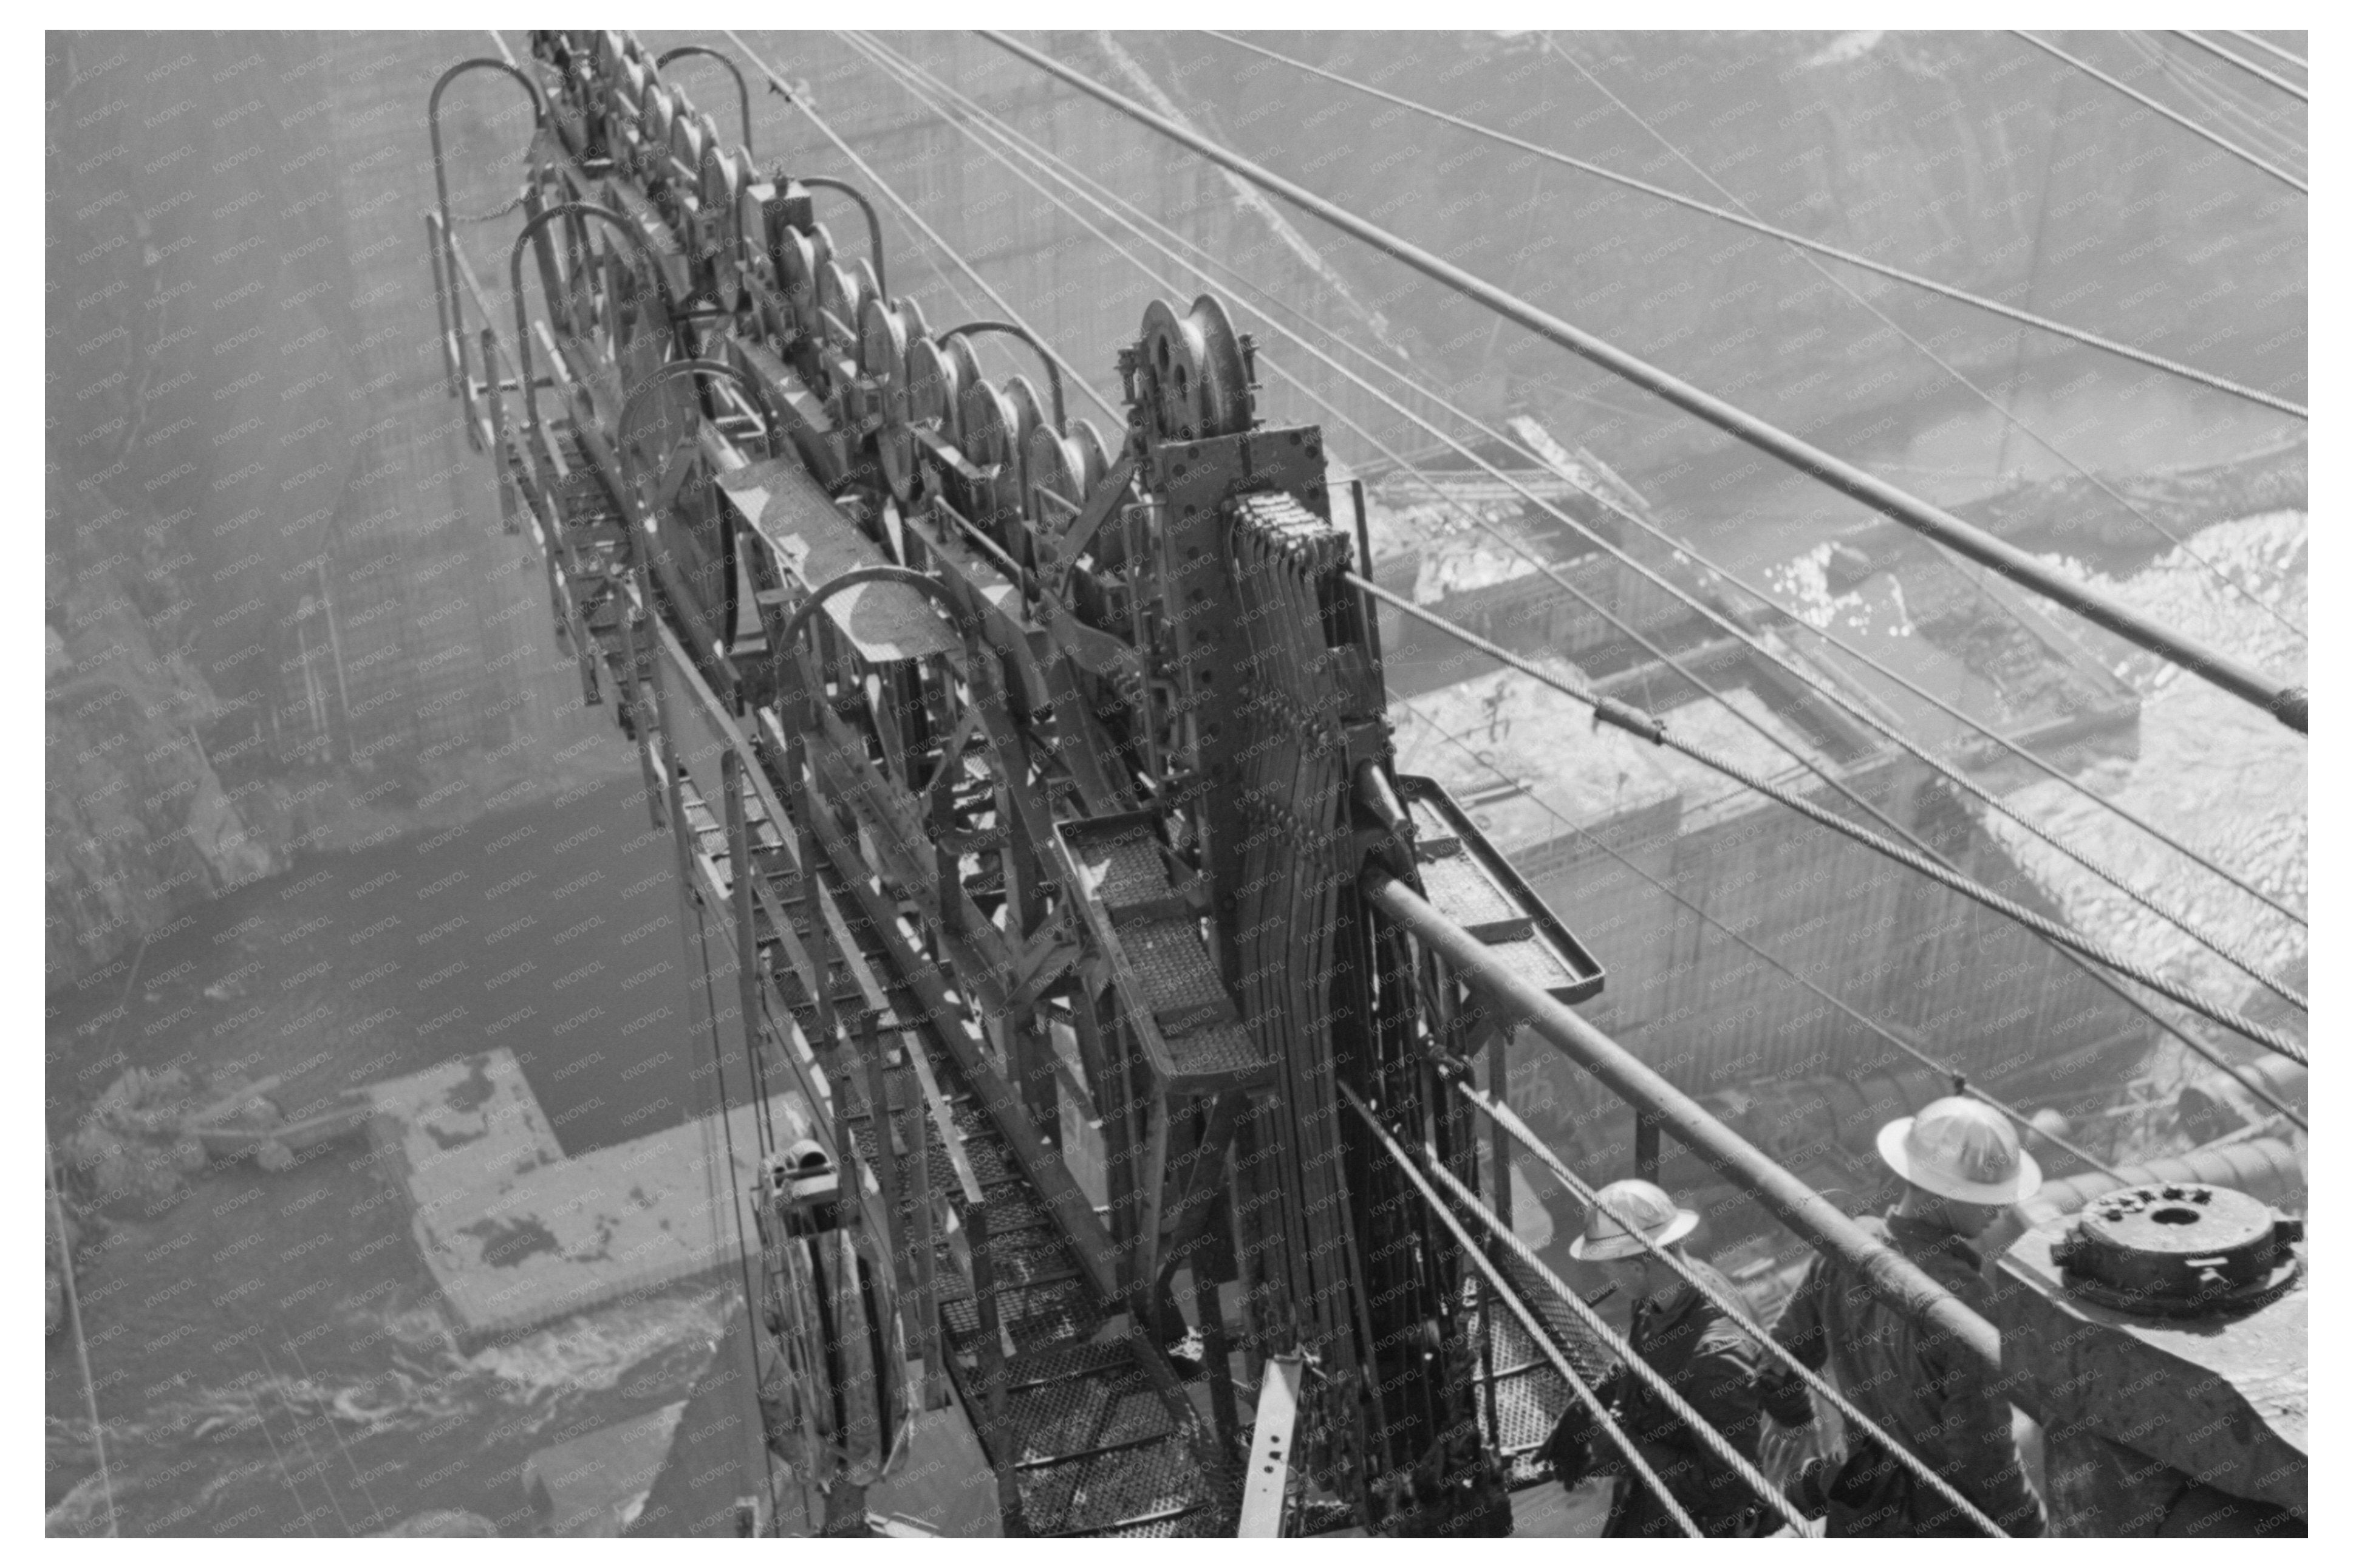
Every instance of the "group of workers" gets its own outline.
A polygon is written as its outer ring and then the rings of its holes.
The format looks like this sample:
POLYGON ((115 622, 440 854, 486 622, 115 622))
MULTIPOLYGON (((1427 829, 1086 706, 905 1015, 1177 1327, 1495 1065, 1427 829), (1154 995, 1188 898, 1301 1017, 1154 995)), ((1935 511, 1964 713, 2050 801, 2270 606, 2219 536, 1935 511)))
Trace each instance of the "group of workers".
MULTIPOLYGON (((1657 1382, 1617 1369, 1600 1393, 1621 1434, 1704 1535, 1731 1538, 1775 1533, 1786 1518, 1657 1392, 1662 1383, 1754 1468, 1767 1420, 1799 1428, 1817 1418, 1811 1392, 1788 1359, 1823 1375, 1854 1408, 2010 1536, 2042 1535, 2046 1521, 2015 1448, 2010 1404, 1959 1347, 1881 1301, 1853 1271, 1827 1254, 1817 1258, 1770 1333, 1790 1358, 1764 1350, 1767 1330, 1743 1312, 1731 1283, 1683 1247, 1700 1219, 1652 1183, 1628 1179, 1602 1188, 1570 1256, 1598 1264, 1634 1303, 1628 1343, 1657 1382)), ((1989 1316, 1989 1287, 1973 1241, 2041 1185, 2041 1173, 2005 1119, 1976 1100, 1954 1096, 1882 1128, 1876 1148, 1905 1189, 1900 1203, 1862 1226, 1979 1314, 1989 1316)), ((1787 1500, 1831 1537, 1978 1535, 1983 1531, 1950 1500, 1849 1422, 1842 1458, 1813 1461, 1786 1489, 1787 1500)), ((1604 1534, 1640 1537, 1680 1533, 1673 1516, 1581 1404, 1571 1405, 1546 1447, 1555 1472, 1567 1487, 1615 1469, 1620 1476, 1604 1534)))

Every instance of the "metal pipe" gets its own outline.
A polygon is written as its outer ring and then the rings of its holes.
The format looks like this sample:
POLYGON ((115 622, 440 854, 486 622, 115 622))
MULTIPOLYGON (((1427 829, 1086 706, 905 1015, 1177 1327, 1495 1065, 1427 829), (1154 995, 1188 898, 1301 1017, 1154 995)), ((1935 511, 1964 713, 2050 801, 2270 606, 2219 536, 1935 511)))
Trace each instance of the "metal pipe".
POLYGON ((1128 99, 1000 31, 981 28, 979 35, 1170 140, 1175 141, 1433 279, 1874 510, 2018 583, 2124 638, 2264 710, 2300 734, 2308 731, 2308 699, 2305 687, 2290 687, 2147 618, 2121 603, 2050 569, 2021 550, 1575 326, 1128 99))
POLYGON ((2275 1056, 2243 1065, 2239 1070, 2244 1079, 2231 1073, 2215 1073, 2184 1087, 2177 1098, 2176 1108, 2181 1129, 2197 1143, 2205 1143, 2262 1119, 2264 1113, 2252 1103, 2255 1086, 2275 1092, 2281 1104, 2299 1110, 2308 1103, 2308 1068, 2275 1056))
POLYGON ((1991 1379, 2002 1376, 1998 1331, 1905 1258, 1869 1234, 1830 1202, 1750 1144, 1626 1049, 1543 990, 1506 968, 1489 948, 1377 866, 1366 871, 1359 884, 1367 902, 1424 942, 1493 1004, 1527 1025, 1754 1198, 1801 1237, 1852 1270, 1874 1296, 1907 1317, 1944 1335, 1991 1379))

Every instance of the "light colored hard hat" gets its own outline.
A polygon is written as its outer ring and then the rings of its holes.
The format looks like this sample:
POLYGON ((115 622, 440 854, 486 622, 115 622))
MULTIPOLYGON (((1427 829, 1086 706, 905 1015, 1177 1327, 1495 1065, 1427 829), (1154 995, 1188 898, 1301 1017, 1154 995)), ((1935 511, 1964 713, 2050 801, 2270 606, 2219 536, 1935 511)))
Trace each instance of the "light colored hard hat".
POLYGON ((1632 1219, 1653 1243, 1662 1247, 1684 1238, 1700 1223, 1695 1212, 1679 1207, 1668 1194, 1653 1184, 1635 1178, 1614 1182, 1599 1190, 1582 1235, 1570 1242, 1570 1257, 1581 1260, 1604 1261, 1648 1255, 1635 1236, 1613 1216, 1611 1211, 1632 1219))
POLYGON ((2020 1203, 2040 1189, 2042 1174, 2035 1160, 2021 1150, 2017 1135, 2006 1119, 1989 1106, 1964 1097, 1947 1097, 1925 1107, 1916 1116, 1899 1119, 1880 1129, 1876 1148, 1886 1164, 1906 1182, 1943 1197, 1980 1205, 2005 1205, 2020 1203))

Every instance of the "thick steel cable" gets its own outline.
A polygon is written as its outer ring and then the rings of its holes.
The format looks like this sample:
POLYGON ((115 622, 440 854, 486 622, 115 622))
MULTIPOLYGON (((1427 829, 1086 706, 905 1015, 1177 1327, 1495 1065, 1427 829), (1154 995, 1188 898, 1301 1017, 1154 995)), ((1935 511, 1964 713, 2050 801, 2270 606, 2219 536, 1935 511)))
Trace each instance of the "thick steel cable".
POLYGON ((1581 1297, 1556 1274, 1504 1222, 1440 1162, 1430 1161, 1426 1172, 1432 1176, 1586 1325, 1587 1329, 1620 1358, 1630 1373, 1654 1392, 1719 1463, 1734 1472, 1801 1537, 1808 1535, 1807 1521, 1781 1491, 1717 1429, 1706 1422, 1662 1374, 1651 1366, 1623 1336, 1618 1335, 1581 1297))
POLYGON ((2168 29, 2179 37, 2202 50, 2225 61, 2308 104, 2309 97, 2307 90, 2221 47, 2201 34, 2187 29, 2168 29))
POLYGON ((2279 47, 2249 31, 2234 29, 2222 29, 2230 36, 2250 44, 2293 66, 2309 72, 2308 60, 2279 47))
POLYGON ((2303 1047, 2147 969, 2141 964, 2015 903, 1994 890, 1749 772, 1733 761, 1672 734, 1662 719, 1583 688, 1357 575, 1343 574, 1350 584, 1543 684, 1592 708, 1598 718, 1680 753, 1872 849, 2024 926, 2051 942, 2126 976, 2252 1042, 2306 1066, 2310 1060, 2303 1047))
MULTIPOLYGON (((1670 548, 1689 555, 1702 566, 1740 587, 1770 611, 1785 618, 1970 729, 2175 851, 2189 861, 2292 921, 2306 924, 2304 917, 2282 905, 2249 883, 2119 805, 2090 791, 2088 787, 1965 712, 1826 630, 1813 626, 1773 601, 1769 595, 1740 577, 1725 570, 1686 543, 1668 536, 1656 526, 1602 492, 1588 489, 1584 492, 1615 514, 1670 548)), ((2297 1006, 2308 1006, 2302 997, 2171 910, 2151 902, 2116 873, 2060 841, 1998 799, 1992 793, 1950 765, 1931 756, 1837 690, 1818 684, 1810 673, 1799 669, 1749 636, 1746 629, 1725 620, 1713 607, 1607 542, 1597 540, 1596 543, 1750 647, 1753 651, 1803 681, 1866 726, 1895 741, 1933 769, 1986 800, 1997 811, 2209 948, 2297 1006)), ((869 36, 866 42, 879 54, 905 71, 918 75, 1033 161, 1038 166, 1088 199, 1100 209, 1166 256, 1207 278, 1208 274, 1198 262, 1188 261, 1107 205, 1097 183, 1084 178, 1050 152, 1040 148, 931 73, 869 36)), ((1330 368, 1382 402, 1403 417, 1440 436, 1441 442, 1515 491, 1526 501, 1562 521, 1575 525, 1556 506, 1543 500, 1457 440, 1440 432, 1429 420, 1396 402, 1259 310, 1257 313, 1277 331, 1330 368)), ((1497 431, 1439 395, 1419 386, 1410 377, 1292 308, 1229 264, 1208 258, 1212 264, 1250 290, 1265 296, 1286 313, 1299 317, 1357 355, 1375 363, 1472 428, 1500 442, 1505 438, 1497 431)), ((1440 500, 1451 505, 1583 603, 1597 609, 1590 599, 1558 577, 1551 563, 1529 551, 1525 544, 1440 492, 1440 500)), ((1349 426, 1409 473, 1416 473, 1413 464, 1377 441, 1335 407, 1271 361, 1268 367, 1349 426)), ((1074 220, 1164 288, 1175 288, 1091 226, 1050 193, 1028 181, 1074 220)), ((1112 199, 1190 250, 1199 249, 1113 193, 1112 199)), ((956 128, 1004 161, 964 126, 956 128)), ((1623 625, 1601 611, 1613 625, 1623 625)), ((1694 688, 1706 691, 1695 679, 1694 688)), ((957 122, 943 113, 953 126, 957 122)))
MULTIPOLYGON (((1018 310, 954 247, 948 245, 922 216, 798 94, 732 29, 722 29, 759 71, 876 187, 903 214, 908 221, 956 266, 1014 321, 1030 331, 1039 343, 1045 341, 1018 310)), ((1086 377, 1060 354, 1049 349, 1048 353, 1110 419, 1124 428, 1125 412, 1108 402, 1086 377)))
MULTIPOLYGON (((1812 772, 1832 789, 1842 795, 1864 812, 1877 817, 1894 831, 1905 831, 1847 784, 1818 762, 1789 747, 1759 720, 1707 686, 1675 657, 1646 637, 1629 623, 1602 605, 1560 574, 1555 565, 1530 556, 1538 567, 1555 584, 1574 596, 1588 609, 1609 624, 1666 668, 1719 703, 1737 721, 1754 731, 1769 743, 1783 747, 1798 763, 1812 772)), ((1295 385, 1309 397, 1320 404, 1337 419, 1386 456, 1421 480, 1442 503, 1456 505, 1472 522, 1510 542, 1493 525, 1470 509, 1451 501, 1440 488, 1345 414, 1319 396, 1271 362, 1262 361, 1262 364, 1295 385)), ((1022 178, 1093 237, 1163 288, 1174 289, 1175 285, 1156 273, 1089 223, 1065 202, 1032 179, 984 142, 984 148, 1000 158, 1018 177, 1022 178)), ((1419 421, 1424 426, 1450 440, 1426 421, 1419 421)), ((1677 590, 1651 575, 1672 592, 1677 590)), ((953 119, 943 114, 952 126, 957 124, 953 119)), ((1409 418, 1415 417, 1404 410, 1398 409, 1409 418)), ((1649 571, 1636 563, 1638 570, 1649 571)))
POLYGON ((1140 103, 998 29, 979 29, 979 36, 1156 133, 1242 176, 1400 263, 1559 347, 1599 366, 1842 494, 2019 582, 2042 596, 2224 689, 2299 733, 2309 733, 2309 689, 2279 681, 2051 568, 2013 545, 1753 414, 1550 312, 1340 205, 1155 113, 1140 103))
POLYGON ((1643 1485, 1647 1486, 1687 1536, 1704 1538, 1702 1531, 1641 1454, 1638 1447, 1555 1341, 1552 1331, 1539 1320, 1425 1181, 1409 1158, 1349 1086, 1338 1082, 1338 1089, 1379 1140, 1397 1166, 1482 1274, 1498 1297, 1518 1319, 1536 1347, 1542 1350, 1621 1453, 1643 1485))
MULTIPOLYGON (((1925 1068, 1955 1083, 1958 1091, 1985 1104, 2013 1122, 2021 1131, 2047 1141, 2088 1168, 2123 1181, 2121 1174, 2071 1141, 2041 1128, 2016 1108, 1967 1080, 1966 1075, 1931 1056, 1773 955, 1643 868, 1588 827, 1569 818, 1530 792, 1529 798, 1553 820, 1570 829, 1661 893, 1694 914, 1700 920, 1925 1068)), ((1448 731, 1407 698, 1394 700, 1437 735, 1502 781, 1517 785, 1523 784, 1476 751, 1463 737, 1448 731)))
MULTIPOLYGON (((2188 96, 2198 108, 2213 113, 2236 134, 2245 136, 2255 148, 2293 169, 2300 165, 2308 178, 2310 149, 2290 131, 2274 124, 2238 89, 2204 67, 2203 62, 2184 59, 2165 47, 2155 35, 2128 30, 2122 36, 2139 56, 2156 65, 2165 79, 2188 96)), ((2274 115, 2293 112, 2282 106, 2271 111, 2274 115)))
POLYGON ((83 1391, 91 1424, 91 1438, 108 1512, 108 1535, 121 1537, 118 1511, 101 1418, 95 1394, 95 1385, 72 1255, 74 1244, 62 1205, 56 1164, 45 1148, 45 1181, 58 1235, 61 1279, 83 1391))
POLYGON ((1998 301, 1694 198, 1417 101, 1224 33, 1208 30, 1208 36, 1320 78, 1582 173, 2007 319, 2301 419, 2310 418, 2307 406, 2161 356, 1998 301))
POLYGON ((1933 1468, 1856 1407, 1848 1398, 1760 1326, 1750 1321, 1746 1305, 1733 1300, 1647 1234, 1639 1219, 1605 1199, 1601 1193, 1576 1174, 1503 1102, 1459 1080, 1455 1086, 1463 1098, 1538 1159, 1581 1202, 1608 1215, 1645 1249, 1737 1323, 1770 1354, 1784 1364, 1847 1421, 1872 1437, 1928 1487, 1950 1500, 1966 1518, 1990 1536, 2007 1533, 1933 1468))
POLYGON ((2307 90, 2232 51, 2225 49, 2202 34, 2184 29, 2169 29, 2176 35, 2205 51, 2251 74, 2308 104, 2310 100, 2307 90))
MULTIPOLYGON (((1507 535, 1502 534, 1476 514, 1466 508, 1458 508, 1463 510, 1465 515, 1474 522, 1492 532, 1496 532, 1498 537, 1508 546, 1514 549, 1520 553, 1531 560, 1542 571, 1558 585, 1613 625, 1617 626, 1633 640, 1649 649, 1665 664, 1670 668, 1676 669, 1678 673, 1683 675, 1694 688, 1703 691, 1721 701, 1723 699, 1720 693, 1715 693, 1700 682, 1687 670, 1683 669, 1680 664, 1670 657, 1665 655, 1660 650, 1654 647, 1645 639, 1629 626, 1598 605, 1571 584, 1561 578, 1556 572, 1549 564, 1531 555, 1525 548, 1520 546, 1507 535)), ((1728 703, 1725 704, 1735 717, 1748 724, 1753 728, 1757 729, 1770 742, 1787 751, 1803 765, 1808 766, 1834 788, 1862 807, 1862 809, 1871 815, 1877 817, 1900 835, 1905 837, 1911 840, 1913 844, 1926 853, 1934 853, 1927 850, 1927 847, 1919 840, 1916 836, 1887 817, 1884 814, 1866 800, 1856 795, 1854 791, 1845 785, 1843 782, 1833 775, 1826 772, 1810 759, 1788 747, 1780 738, 1772 734, 1750 717, 1736 706, 1728 703)), ((2105 976, 2087 969, 2086 971, 2087 976, 2098 984, 2110 990, 2127 1005, 2147 1017, 2160 1029, 2171 1034, 2179 1038, 2194 1051, 2205 1056, 2211 1059, 2211 1053, 2208 1051, 2199 1043, 2158 1015, 2151 1010, 2138 999, 2126 993, 2105 976)), ((1021 171, 1012 165, 1009 160, 1004 160, 1001 153, 996 153, 1002 161, 1006 162, 1008 168, 1013 168, 1015 173, 1029 184, 1059 206, 1069 216, 1082 227, 1086 228, 1090 234, 1100 239, 1111 248, 1145 272, 1147 277, 1152 277, 1165 288, 1174 287, 1166 280, 1158 279, 1156 275, 1119 247, 1116 243, 1112 241, 1096 230, 1082 216, 1070 208, 1067 204, 1062 202, 1050 192, 1045 190, 1043 186, 1039 186, 1034 180, 1029 180, 1026 174, 1022 174, 1021 171)), ((1357 433, 1378 449, 1388 455, 1392 459, 1402 463, 1402 459, 1396 458, 1396 455, 1368 433, 1365 431, 1345 415, 1342 413, 1303 384, 1298 383, 1282 371, 1280 366, 1271 366, 1279 374, 1282 374, 1286 380, 1292 380, 1295 385, 1300 385, 1302 390, 1312 399, 1321 404, 1340 419, 1342 423, 1357 431, 1357 433)), ((1946 768, 1933 758, 1928 756, 1894 731, 1881 724, 1858 710, 1853 710, 1852 704, 1842 704, 1856 712, 1856 716, 1864 720, 1864 721, 1890 735, 1891 738, 1897 740, 1900 744, 1905 745, 1907 749, 1911 750, 1931 767, 1936 768, 1941 772, 1945 772, 1975 790, 1978 786, 1957 774, 1946 768)), ((1451 437, 1444 437, 1442 432, 1436 432, 1436 426, 1429 425, 1426 420, 1419 421, 1428 428, 1441 435, 1441 438, 1447 439, 1451 444, 1455 446, 1458 450, 1464 452, 1466 456, 1470 456, 1473 461, 1479 463, 1482 467, 1487 468, 1487 471, 1520 490, 1520 493, 1533 503, 1540 506, 1544 506, 1546 510, 1554 511, 1555 516, 1560 515, 1556 510, 1538 500, 1523 488, 1486 464, 1474 454, 1470 453, 1468 447, 1462 447, 1460 443, 1452 442, 1451 437)), ((1705 606, 1700 605, 1683 591, 1657 577, 1656 574, 1651 572, 1639 562, 1631 562, 1630 558, 1624 556, 1622 552, 1614 552, 1619 554, 1620 559, 1629 560, 1630 563, 1635 565, 1636 568, 1651 577, 1655 582, 1688 603, 1694 604, 1695 607, 1700 608, 1704 614, 1709 614, 1711 618, 1717 619, 1722 625, 1721 618, 1714 616, 1712 612, 1707 610, 1705 606)), ((2004 815, 2011 816, 2013 820, 2020 821, 2021 825, 2027 827, 2031 832, 2035 832, 2037 837, 2043 837, 2045 841, 2052 844, 2053 847, 2060 848, 2063 852, 2067 852, 2065 847, 2058 844, 2055 840, 2049 839, 2048 835, 2042 834, 2031 824, 2027 823, 2021 818, 2017 817, 2015 814, 2010 811, 1998 801, 1994 801, 1992 796, 1988 793, 1978 788, 1978 793, 1985 795, 1989 803, 1994 804, 1998 809, 2003 810, 2004 815)), ((1735 636, 1742 638, 1742 640, 1749 642, 1752 647, 1756 647, 1760 654, 1778 664, 1782 662, 1767 650, 1754 643, 1752 639, 1747 638, 1745 633, 1738 628, 1727 626, 1727 629, 1733 631, 1735 636)), ((2206 941, 2208 946, 2216 946, 2213 942, 2204 937, 2193 928, 2185 927, 2183 928, 2189 931, 2191 935, 2198 937, 2202 941, 2206 941)), ((958 129, 964 131, 967 136, 972 136, 972 132, 967 129, 960 125, 951 117, 947 116, 943 112, 943 118, 947 119, 952 125, 957 125, 958 129)), ((2063 949, 2061 955, 2072 963, 2077 963, 2080 968, 2080 961, 2075 959, 2063 949)), ((2270 984, 2274 984, 2276 989, 2276 984, 2268 982, 2268 977, 2262 975, 2260 972, 2250 969, 2250 973, 2255 973, 2257 978, 2264 980, 2270 984)), ((924 98, 927 102, 932 101, 925 95, 910 86, 909 90, 913 91, 920 98, 924 98)), ((2088 861, 2084 861, 2086 865, 2097 872, 2106 875, 2102 868, 2093 865, 2088 861)), ((1409 418, 1419 419, 1409 411, 1398 408, 1398 412, 1409 418)), ((1425 483, 1429 482, 1426 476, 1419 476, 1417 470, 1412 470, 1410 465, 1404 465, 1410 471, 1415 471, 1418 477, 1422 477, 1425 483)), ((887 54, 889 51, 878 43, 872 46, 887 54)), ((1398 407, 1393 401, 1384 397, 1384 401, 1388 401, 1394 409, 1398 407)), ((1361 379, 1351 375, 1351 380, 1356 380, 1359 385, 1365 385, 1361 379)), ((1318 354, 1318 358, 1323 358, 1327 364, 1333 363, 1327 357, 1318 354)), ((931 106, 934 109, 934 112, 940 112, 937 103, 933 102, 931 106)), ((995 149, 987 147, 987 143, 982 142, 985 150, 988 150, 995 153, 995 149)), ((1335 364, 1335 369, 1341 369, 1341 374, 1351 374, 1335 364)), ((1367 387, 1366 390, 1373 391, 1376 396, 1383 396, 1377 391, 1367 387)), ((1292 336, 1294 342, 1300 342, 1295 335, 1286 332, 1286 336, 1292 336)), ((1316 353, 1311 346, 1305 345, 1303 341, 1302 346, 1308 347, 1311 353, 1316 353)), ((1440 500, 1445 501, 1448 498, 1443 497, 1443 492, 1440 492, 1440 500)), ((2168 912, 2158 909, 2156 912, 2164 914, 2168 912)), ((2132 891, 2128 887, 2122 889, 2128 892, 2132 891)), ((2174 923, 2182 924, 2177 917, 2174 923)), ((1134 224, 1127 225, 1132 229, 1135 228, 1134 224)), ((1165 254, 1166 251, 1166 247, 1161 247, 1165 254)), ((1282 331, 1279 324, 1277 324, 1277 331, 1282 331)), ((978 137, 972 137, 976 142, 979 142, 978 137)), ((1108 207, 1104 207, 1107 214, 1111 211, 1108 207)), ((1149 242, 1150 237, 1143 236, 1149 242)), ((902 81, 902 86, 909 85, 902 81)), ((1097 205, 1102 206, 1102 203, 1098 202, 1097 205)), ((1641 526, 1646 527, 1650 526, 1646 523, 1641 526)), ((1112 214, 1114 217, 1118 215, 1112 214)), ((1782 668, 1788 668, 1785 664, 1782 668)), ((2226 952, 2224 956, 2230 956, 2226 952)), ((2238 962, 2234 958, 2232 962, 2238 962)), ((1432 486, 1434 491, 1436 487, 1432 486)), ((2077 858, 2082 859, 2079 855, 2077 858)), ((1140 230, 1136 231, 1141 234, 1140 230)), ((1752 593, 1756 591, 1752 589, 1752 593)))
POLYGON ((2309 195, 2308 185, 2250 152, 2076 57, 2021 29, 2008 29, 2016 37, 2151 110, 2206 141, 2303 194, 2309 195))
MULTIPOLYGON (((1996 398, 1880 309, 1875 303, 1795 246, 1791 250, 1826 281, 1831 282, 2007 423, 2062 462, 2115 504, 2296 637, 2308 641, 2308 633, 2219 568, 1996 398)), ((1548 33, 1540 35, 1550 48, 1632 121, 1739 210, 1754 217, 1745 203, 1609 88, 1548 33)))
MULTIPOLYGON (((1575 1291, 1548 1268, 1482 1202, 1439 1163, 1429 1162, 1426 1173, 1417 1169, 1409 1155, 1350 1088, 1341 1085, 1343 1093, 1375 1132, 1394 1162, 1413 1179, 1419 1192, 1442 1217, 1449 1213, 1419 1175, 1433 1176, 1572 1311, 1593 1336, 1616 1355, 1630 1375, 1648 1386, 1718 1461, 1739 1476, 1760 1499, 1777 1510, 1802 1537, 1808 1522, 1776 1487, 1691 1405, 1664 1376, 1656 1371, 1575 1291)), ((1466 1240, 1465 1250, 1477 1257, 1482 1249, 1466 1240)), ((1459 1226, 1449 1225, 1460 1241, 1465 1236, 1459 1226)))

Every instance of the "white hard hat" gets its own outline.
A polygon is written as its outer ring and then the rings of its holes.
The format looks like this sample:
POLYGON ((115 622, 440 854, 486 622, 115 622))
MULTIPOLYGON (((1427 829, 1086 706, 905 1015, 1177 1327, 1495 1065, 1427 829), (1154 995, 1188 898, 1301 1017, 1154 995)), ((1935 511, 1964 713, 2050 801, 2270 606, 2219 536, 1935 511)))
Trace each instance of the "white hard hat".
POLYGON ((1679 1207, 1665 1191, 1646 1180, 1630 1179, 1614 1182, 1599 1190, 1582 1235, 1570 1242, 1570 1257, 1580 1260, 1605 1261, 1643 1255, 1647 1249, 1613 1215, 1622 1215, 1632 1220, 1651 1242, 1662 1247, 1682 1239, 1699 1225, 1696 1213, 1679 1207))
POLYGON ((2039 1189, 2042 1177, 2035 1160, 2021 1150, 2017 1135, 2006 1119, 1991 1108, 1971 1099, 1955 1096, 1936 1100, 1915 1116, 1899 1119, 1883 1127, 1877 1137, 1877 1148, 1885 1163, 1905 1182, 1943 1197, 1978 1205, 2007 1205, 2021 1202, 2039 1189))

